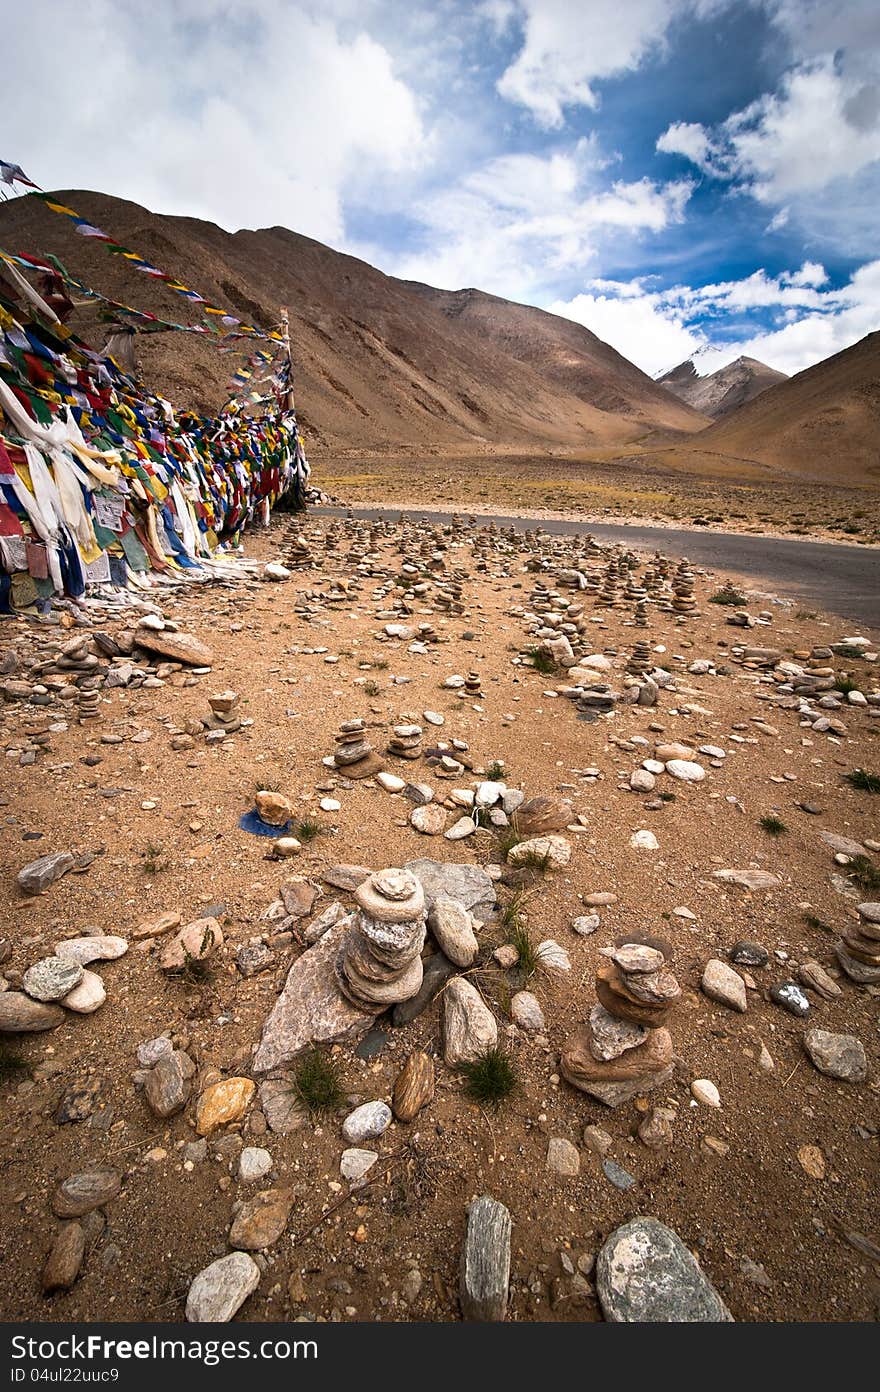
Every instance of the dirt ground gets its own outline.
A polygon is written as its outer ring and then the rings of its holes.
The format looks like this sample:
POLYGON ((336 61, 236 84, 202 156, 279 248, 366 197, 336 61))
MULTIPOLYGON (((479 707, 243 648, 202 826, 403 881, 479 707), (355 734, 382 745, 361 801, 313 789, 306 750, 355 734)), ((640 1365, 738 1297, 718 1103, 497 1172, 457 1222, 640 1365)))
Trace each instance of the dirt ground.
MULTIPOLYGON (((878 992, 839 977, 843 995, 830 1003, 811 993, 810 1024, 860 1037, 868 1055, 868 1083, 840 1083, 818 1073, 802 1049, 805 1024, 769 1001, 767 991, 813 958, 835 975, 834 941, 864 893, 848 892, 820 831, 880 840, 880 797, 850 788, 841 775, 860 766, 880 772, 877 721, 866 707, 845 707, 846 734, 836 738, 800 728, 797 713, 767 703, 772 687, 733 662, 724 676, 687 674, 694 657, 724 662, 727 648, 742 640, 798 652, 845 638, 852 627, 828 615, 805 620, 783 604, 771 605, 772 623, 749 632, 726 625, 728 609, 706 602, 723 577, 698 573, 699 616, 686 624, 652 608, 649 630, 632 629, 629 610, 591 610, 593 651, 614 655, 616 684, 635 637, 648 636, 679 680, 654 709, 622 705, 609 720, 579 722, 572 702, 549 694, 561 681, 513 661, 532 645, 512 607, 526 606, 533 580, 520 553, 490 557, 485 574, 475 569, 467 530, 445 557, 465 572, 463 615, 446 618, 425 602, 410 619, 433 623, 437 637, 425 656, 382 634, 373 597, 379 578, 359 579, 350 601, 308 622, 293 612, 298 597, 333 576, 351 576, 346 533, 333 554, 322 549, 328 521, 277 519, 268 533, 247 537, 247 556, 284 560, 290 535, 302 532, 319 564, 284 582, 186 588, 161 598, 166 615, 215 647, 213 671, 199 678, 180 672, 157 689, 105 689, 99 722, 68 724, 30 767, 7 756, 3 781, 0 930, 14 945, 3 971, 21 971, 88 924, 127 938, 141 921, 167 910, 220 917, 226 939, 221 965, 203 982, 163 977, 149 943, 100 965, 108 1002, 92 1016, 68 1016, 58 1030, 8 1039, 0 1084, 2 1106, 0 1315, 7 1320, 179 1320, 193 1275, 225 1252, 234 1203, 256 1189, 235 1179, 236 1139, 210 1137, 207 1158, 185 1169, 182 1147, 195 1139, 191 1106, 168 1122, 154 1117, 132 1079, 138 1044, 168 1030, 200 1070, 249 1074, 252 1049, 299 948, 278 949, 272 969, 244 979, 232 960, 236 946, 272 929, 262 916, 292 874, 318 881, 329 864, 398 865, 419 856, 484 864, 498 854, 488 831, 460 842, 420 835, 407 821, 410 804, 368 780, 347 785, 323 766, 339 722, 362 715, 380 752, 393 723, 439 710, 446 725, 425 735, 466 740, 477 771, 501 759, 509 785, 571 799, 584 824, 567 867, 541 877, 525 892, 525 915, 534 941, 554 937, 571 956, 570 974, 537 972, 530 982, 548 1021, 543 1046, 508 1021, 508 987, 489 959, 504 930, 485 929, 477 981, 496 1012, 521 1085, 497 1111, 475 1106, 443 1063, 437 1002, 366 1060, 344 1045, 337 1050, 346 1089, 358 1100, 388 1099, 401 1064, 415 1046, 436 1055, 437 1097, 409 1126, 394 1123, 378 1142, 377 1179, 350 1197, 339 1173, 340 1118, 324 1116, 283 1137, 244 1122, 242 1140, 271 1151, 274 1175, 297 1194, 287 1233, 265 1254, 263 1278, 238 1319, 454 1320, 466 1204, 482 1192, 504 1201, 513 1217, 510 1320, 601 1319, 593 1286, 574 1287, 562 1262, 592 1257, 614 1228, 636 1214, 654 1214, 683 1237, 738 1321, 847 1321, 875 1319, 880 1311, 880 1265, 844 1236, 855 1232, 877 1244, 878 992), (559 1080, 558 1052, 593 1006, 600 949, 631 932, 668 938, 684 994, 671 1023, 677 1058, 674 1082, 650 1100, 676 1108, 672 1146, 652 1152, 635 1135, 647 1101, 610 1110, 559 1080), (107 1164, 123 1172, 123 1185, 71 1291, 45 1298, 39 1275, 58 1226, 49 1202, 69 1173, 107 1164), (649 749, 625 744, 634 737, 722 745, 728 757, 699 784, 664 782, 675 797, 650 812, 626 782, 649 749), (268 842, 238 828, 259 787, 276 788, 324 829, 293 862, 267 859, 268 842), (770 950, 742 1016, 710 1001, 699 989, 703 965, 745 938, 770 950), (171 734, 226 687, 237 691, 250 725, 218 744, 173 752, 171 734), (99 852, 84 874, 70 873, 34 899, 19 894, 15 874, 36 856, 64 849, 99 852), (613 1187, 581 1136, 593 1124, 614 1138, 609 1154, 637 1181, 626 1193, 613 1187), (580 1175, 562 1179, 545 1168, 549 1137, 566 1137, 581 1150, 580 1175), (781 885, 753 894, 710 876, 728 866, 770 869, 781 885), (592 937, 577 937, 570 925, 596 890, 617 894, 592 937), (59 1125, 57 1107, 73 1087, 91 1096, 85 1119, 59 1125), (484 696, 474 702, 440 686, 448 675, 479 672, 484 696), (699 1077, 718 1085, 721 1109, 697 1105, 688 1088, 699 1077), (810 1177, 798 1157, 804 1145, 820 1149, 824 1178, 810 1177), (334 784, 342 811, 320 812, 318 784, 334 784), (656 833, 658 852, 633 850, 629 837, 640 828, 656 833), (758 822, 775 813, 788 829, 773 840, 758 822), (762 1042, 774 1060, 772 1073, 757 1066, 762 1042)), ((59 634, 18 620, 0 626, 0 648, 25 656, 59 634)), ((875 663, 836 657, 832 664, 867 693, 878 689, 875 663)), ((0 738, 6 750, 21 748, 22 705, 0 706, 0 738)), ((388 770, 440 787, 428 765, 386 759, 388 770)), ((380 565, 397 573, 402 555, 383 538, 380 565)), ((350 897, 325 887, 316 908, 350 897)))
POLYGON ((479 456, 460 456, 427 447, 422 455, 400 450, 373 454, 360 451, 312 451, 313 477, 319 487, 353 505, 463 508, 479 512, 524 513, 536 516, 569 516, 596 521, 621 521, 715 528, 747 532, 880 543, 880 503, 875 489, 802 481, 756 462, 645 446, 627 455, 613 449, 582 454, 558 452, 547 455, 505 454, 488 449, 479 456))

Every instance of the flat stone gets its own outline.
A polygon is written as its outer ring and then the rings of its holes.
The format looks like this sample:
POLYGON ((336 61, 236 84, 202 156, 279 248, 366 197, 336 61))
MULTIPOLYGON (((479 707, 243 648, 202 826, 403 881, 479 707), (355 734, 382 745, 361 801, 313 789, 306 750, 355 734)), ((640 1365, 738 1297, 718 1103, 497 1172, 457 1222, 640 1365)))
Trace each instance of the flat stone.
POLYGON ((857 1036, 837 1034, 813 1027, 804 1034, 804 1044, 809 1057, 817 1069, 827 1076, 844 1081, 860 1083, 867 1079, 867 1063, 864 1045, 857 1036))
POLYGON ((136 646, 183 664, 199 667, 209 667, 213 665, 214 658, 213 649, 192 635, 164 630, 160 633, 138 628, 135 638, 136 646))
POLYGON ((715 878, 738 885, 752 891, 770 889, 781 885, 781 878, 777 875, 767 871, 756 869, 739 870, 735 869, 724 869, 711 872, 715 878))
POLYGON ((443 998, 444 1059, 448 1067, 457 1069, 462 1063, 476 1061, 498 1044, 497 1021, 474 986, 462 977, 456 977, 447 985, 443 998))
POLYGON ((807 962, 799 967, 798 974, 801 984, 819 994, 823 999, 832 1000, 842 995, 842 989, 838 984, 820 964, 815 962, 807 962))
POLYGON ((468 1211, 466 1232, 460 1271, 460 1300, 463 1319, 475 1321, 502 1321, 506 1317, 510 1271, 511 1217, 506 1207, 489 1196, 482 1196, 472 1202, 468 1211))
POLYGON ((255 1090, 255 1083, 248 1077, 231 1077, 212 1084, 201 1093, 196 1104, 195 1128, 198 1135, 205 1136, 222 1126, 241 1120, 252 1100, 255 1090))
POLYGON ((345 863, 341 863, 332 866, 323 872, 321 877, 323 882, 341 890, 352 892, 369 877, 372 872, 368 868, 345 863))
POLYGON ((407 862, 404 868, 413 872, 419 880, 424 892, 426 908, 429 912, 437 897, 449 898, 461 904, 481 923, 488 922, 494 911, 497 897, 493 881, 481 866, 420 859, 407 862))
POLYGON ((79 1217, 109 1202, 120 1193, 122 1175, 115 1169, 105 1168, 76 1173, 68 1177, 55 1192, 52 1202, 52 1212, 60 1218, 72 1218, 79 1217))
POLYGON ((132 936, 137 940, 159 936, 163 936, 181 925, 181 913, 174 911, 167 911, 151 919, 143 922, 134 929, 132 936))
POLYGON ((698 1079, 691 1082, 690 1089, 694 1099, 704 1105, 719 1109, 721 1105, 720 1095, 717 1086, 709 1079, 698 1079))
POLYGON ((186 1319, 190 1322, 206 1322, 217 1323, 230 1321, 259 1284, 261 1274, 258 1264, 244 1252, 236 1251, 212 1263, 195 1277, 188 1292, 186 1303, 186 1319))
POLYGON ((392 1100, 392 1109, 395 1117, 398 1121, 406 1123, 412 1121, 421 1109, 433 1099, 435 1088, 435 1070, 433 1060, 421 1050, 414 1050, 409 1056, 394 1084, 392 1100))
POLYGON ((572 930, 579 936, 584 937, 589 936, 595 932, 600 926, 601 921, 598 914, 592 914, 579 916, 572 921, 572 930))
POLYGON ((54 852, 27 864, 18 872, 17 882, 22 892, 33 895, 40 893, 69 871, 76 862, 75 856, 69 852, 54 852))
POLYGON ((84 970, 80 982, 66 995, 59 1002, 64 1008, 78 1014, 91 1014, 98 1010, 106 1001, 106 990, 101 977, 95 972, 84 970))
POLYGON ((363 1179, 379 1158, 376 1152, 358 1148, 350 1148, 343 1152, 340 1162, 340 1173, 349 1183, 354 1184, 363 1179))
POLYGON ((549 1139, 546 1161, 546 1168, 553 1173, 565 1177, 576 1177, 580 1170, 580 1155, 578 1150, 571 1142, 564 1138, 553 1137, 549 1139))
POLYGON ((45 958, 31 966, 24 974, 22 982, 25 992, 32 998, 43 1003, 59 1001, 73 990, 82 981, 84 973, 83 967, 76 962, 53 956, 45 958))
POLYGON ((56 1028, 65 1021, 65 1012, 59 1005, 40 1003, 23 993, 11 990, 0 992, 0 1033, 23 1033, 38 1032, 56 1028))
POLYGON ((748 1006, 746 987, 742 977, 727 964, 719 959, 711 959, 706 963, 701 980, 701 989, 711 999, 741 1013, 746 1013, 748 1006))
POLYGON ((257 1251, 273 1246, 281 1237, 287 1225, 293 1205, 293 1195, 290 1189, 268 1189, 245 1201, 234 1217, 229 1234, 230 1246, 251 1251, 257 1251))
POLYGON ((599 1061, 609 1061, 619 1057, 627 1051, 638 1047, 646 1043, 649 1033, 647 1029, 615 1017, 600 1004, 596 1004, 591 1010, 589 1020, 589 1048, 594 1058, 599 1061))
POLYGON ((350 1144, 357 1145, 364 1141, 376 1139, 384 1133, 392 1119, 392 1113, 387 1104, 381 1101, 374 1101, 360 1105, 346 1117, 342 1127, 343 1138, 350 1144))
POLYGON ((569 863, 571 858, 571 845, 564 837, 554 834, 534 838, 520 842, 509 851, 507 858, 509 864, 516 866, 535 861, 543 862, 547 869, 562 869, 569 863))
POLYGON ((354 1007, 341 995, 337 983, 335 964, 346 935, 346 919, 330 929, 292 965, 284 987, 263 1027, 262 1037, 254 1056, 253 1066, 256 1073, 264 1073, 287 1064, 313 1044, 347 1042, 358 1038, 371 1024, 376 1012, 368 1013, 354 1007))
POLYGON ((665 957, 662 951, 641 943, 626 943, 614 949, 609 954, 610 958, 623 972, 641 974, 659 972, 665 964, 665 957))
POLYGON ((571 802, 544 796, 538 796, 522 802, 516 810, 514 821, 518 833, 525 838, 541 838, 549 834, 563 830, 571 823, 574 817, 574 810, 571 802))
POLYGON ((464 816, 460 818, 444 833, 445 839, 453 841, 464 839, 474 834, 476 830, 476 824, 471 817, 464 816))
POLYGON ((672 1038, 665 1028, 649 1030, 644 1043, 628 1049, 616 1057, 606 1061, 596 1060, 592 1050, 592 1035, 589 1028, 582 1028, 567 1044, 560 1057, 560 1069, 567 1081, 581 1090, 592 1092, 593 1083, 636 1082, 649 1085, 655 1075, 667 1069, 673 1062, 672 1038))
POLYGON ((652 1217, 637 1217, 616 1230, 600 1250, 596 1265, 596 1285, 604 1316, 608 1321, 637 1323, 730 1322, 731 1314, 702 1271, 698 1263, 676 1233, 652 1217))
POLYGON ((471 914, 466 908, 455 900, 438 896, 433 901, 428 916, 428 925, 438 945, 448 958, 460 967, 469 967, 476 958, 479 948, 471 914))
POLYGON ((128 941, 120 936, 96 935, 64 940, 55 945, 55 955, 69 961, 78 962, 81 966, 86 967, 96 960, 116 960, 128 951, 128 941))

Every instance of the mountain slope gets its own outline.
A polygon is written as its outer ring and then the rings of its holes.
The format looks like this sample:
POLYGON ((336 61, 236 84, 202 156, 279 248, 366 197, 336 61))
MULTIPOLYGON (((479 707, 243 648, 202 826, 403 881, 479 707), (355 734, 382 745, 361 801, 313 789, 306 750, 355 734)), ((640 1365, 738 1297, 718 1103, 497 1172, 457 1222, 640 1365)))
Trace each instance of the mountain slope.
POLYGON ((771 388, 698 435, 693 444, 700 450, 754 460, 777 467, 791 474, 828 483, 880 484, 880 332, 874 332, 849 348, 771 388))
MULTIPOLYGON (((281 305, 289 305, 299 414, 310 444, 356 449, 493 450, 621 446, 658 427, 687 432, 702 429, 706 420, 580 326, 536 310, 477 294, 481 309, 448 313, 450 296, 389 277, 365 263, 280 227, 230 234, 197 219, 158 216, 130 202, 93 193, 65 190, 57 198, 216 303, 264 326, 277 322, 281 305)), ((31 197, 0 204, 0 247, 26 253, 54 252, 83 280, 105 294, 179 322, 200 321, 200 314, 161 283, 138 274, 127 262, 75 233, 70 223, 31 197)), ((214 411, 226 399, 228 378, 241 359, 226 357, 196 335, 162 333, 139 336, 141 374, 176 404, 214 411)), ((78 310, 73 326, 98 345, 107 337, 92 308, 78 310)))
POLYGON ((741 356, 724 367, 706 375, 700 375, 693 359, 684 362, 656 379, 658 383, 695 409, 714 419, 727 414, 750 401, 775 384, 788 380, 786 375, 750 357, 741 356))

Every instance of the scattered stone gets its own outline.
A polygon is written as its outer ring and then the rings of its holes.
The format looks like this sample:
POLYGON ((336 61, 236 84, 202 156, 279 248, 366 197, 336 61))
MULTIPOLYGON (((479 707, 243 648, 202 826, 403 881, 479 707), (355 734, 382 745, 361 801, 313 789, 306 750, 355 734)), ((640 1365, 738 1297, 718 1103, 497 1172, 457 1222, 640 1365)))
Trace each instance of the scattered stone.
POLYGON ((69 852, 56 852, 40 858, 26 865, 18 872, 17 879, 19 887, 24 893, 32 895, 39 894, 74 867, 76 860, 75 856, 69 852))
POLYGON ((451 961, 463 968, 470 966, 476 958, 479 947, 474 928, 474 921, 468 910, 455 900, 438 896, 434 900, 428 915, 428 926, 440 948, 451 961))
POLYGON ((254 1182, 264 1177, 268 1174, 272 1167, 272 1157, 270 1152, 261 1147, 247 1147, 242 1150, 238 1164, 238 1177, 241 1182, 246 1183, 254 1182))
POLYGON ((362 1180, 379 1158, 377 1152, 356 1148, 350 1148, 343 1152, 340 1162, 340 1172, 343 1178, 353 1185, 362 1180))
POLYGON ((530 1033, 544 1034, 546 1027, 546 1022, 539 1001, 530 991, 519 991, 514 994, 510 1002, 510 1010, 511 1018, 518 1027, 530 1033))
POLYGON ((467 1226, 460 1271, 460 1300, 463 1319, 476 1321, 503 1321, 506 1316, 510 1269, 511 1215, 504 1205, 488 1196, 482 1196, 472 1202, 468 1211, 467 1226))
POLYGON ((206 917, 191 922, 178 931, 173 939, 164 946, 159 958, 159 966, 162 971, 172 973, 181 971, 193 964, 207 961, 223 943, 223 934, 219 923, 215 917, 206 917))
POLYGON ((229 1232, 229 1242, 232 1247, 252 1251, 257 1251, 273 1246, 281 1237, 287 1225, 293 1205, 293 1193, 288 1189, 269 1189, 244 1202, 236 1214, 229 1232))
POLYGON ((565 1177, 576 1177, 580 1170, 580 1155, 576 1147, 568 1139, 555 1137, 549 1139, 546 1163, 546 1168, 553 1173, 565 1177))
POLYGON ((64 1224, 57 1234, 43 1269, 41 1281, 43 1292, 49 1294, 62 1290, 69 1290, 77 1279, 85 1255, 86 1245, 85 1231, 80 1223, 73 1221, 64 1224))
POLYGON ((120 1192, 122 1175, 114 1169, 107 1168, 77 1173, 68 1177, 57 1189, 52 1201, 52 1212, 60 1218, 77 1218, 111 1201, 120 1192))
POLYGON ((782 983, 771 986, 769 994, 771 999, 789 1013, 800 1018, 806 1017, 810 1010, 810 1004, 802 989, 794 982, 789 980, 782 983))
POLYGON ((255 1090, 255 1083, 247 1077, 232 1077, 213 1084, 205 1089, 198 1098, 196 1105, 195 1128, 199 1136, 207 1136, 220 1127, 241 1120, 252 1100, 255 1090))
POLYGON ((185 1052, 174 1050, 159 1057, 147 1074, 144 1083, 144 1095, 153 1113, 162 1118, 168 1118, 182 1111, 189 1099, 195 1070, 193 1062, 185 1052))
POLYGON ((596 1265, 596 1285, 604 1316, 611 1322, 650 1322, 663 1323, 732 1321, 731 1314, 677 1234, 653 1217, 638 1217, 618 1228, 600 1250, 596 1265))
POLYGON ((79 1014, 91 1014, 98 1010, 106 1001, 106 990, 101 977, 95 972, 84 970, 82 978, 77 986, 60 1000, 60 1004, 66 1009, 79 1014))
POLYGON ((188 1292, 186 1303, 186 1321, 197 1323, 206 1322, 217 1323, 230 1321, 259 1284, 261 1272, 257 1263, 244 1252, 236 1251, 213 1262, 195 1277, 188 1292))
POLYGON ((710 959, 705 966, 701 981, 702 990, 711 999, 741 1013, 746 1013, 748 1006, 746 987, 742 977, 724 962, 719 959, 710 959))
POLYGON ((721 1104, 720 1094, 716 1085, 707 1079, 697 1079, 691 1083, 690 1090, 693 1097, 701 1104, 714 1108, 720 1108, 721 1104))
POLYGON ((414 1050, 409 1056, 394 1084, 392 1100, 393 1114, 398 1121, 406 1123, 412 1121, 422 1108, 433 1099, 435 1088, 435 1072, 433 1060, 421 1050, 414 1050))
POLYGON ((752 891, 771 889, 781 884, 780 877, 770 872, 756 869, 737 870, 733 869, 723 869, 712 872, 715 878, 738 885, 752 891))
POLYGON ((612 1159, 607 1158, 602 1161, 602 1168, 607 1179, 619 1190, 626 1191, 633 1187, 636 1183, 635 1178, 627 1171, 612 1159))
POLYGON ((387 1104, 381 1101, 363 1103, 347 1116, 342 1127, 343 1138, 350 1144, 357 1145, 364 1141, 376 1139, 384 1133, 392 1119, 392 1113, 387 1104))
POLYGON ((44 1003, 59 1001, 79 985, 83 978, 83 967, 76 962, 55 956, 45 958, 35 964, 24 973, 22 983, 25 991, 31 998, 44 1003))
POLYGON ((765 967, 769 960, 769 954, 765 948, 758 944, 745 941, 738 941, 731 949, 729 954, 732 961, 739 965, 754 967, 765 967))
POLYGON ((867 1077, 867 1062, 864 1046, 861 1040, 855 1036, 832 1033, 818 1028, 813 1028, 805 1032, 804 1044, 811 1061, 821 1073, 840 1080, 858 1083, 864 1082, 867 1077))
POLYGON ((462 1063, 476 1061, 497 1045, 498 1033, 496 1020, 474 986, 462 977, 455 977, 446 987, 443 999, 444 1058, 448 1067, 457 1069, 462 1063))
POLYGON ((54 1029, 64 1022, 65 1013, 59 1005, 41 1003, 18 991, 9 990, 0 992, 0 1032, 13 1034, 35 1032, 54 1029))
POLYGON ((548 869, 560 869, 565 867, 571 859, 571 845, 564 837, 557 835, 547 835, 519 842, 509 852, 507 857, 508 863, 517 866, 525 864, 536 864, 548 869))

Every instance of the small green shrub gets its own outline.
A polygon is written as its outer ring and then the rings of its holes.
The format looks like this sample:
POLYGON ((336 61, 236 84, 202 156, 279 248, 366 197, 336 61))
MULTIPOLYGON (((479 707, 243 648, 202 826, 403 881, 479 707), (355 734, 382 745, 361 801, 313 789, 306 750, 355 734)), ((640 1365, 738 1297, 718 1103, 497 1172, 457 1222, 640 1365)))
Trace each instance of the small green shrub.
POLYGON ((335 1062, 328 1054, 315 1049, 301 1057, 295 1068, 292 1086, 294 1093, 310 1112, 318 1114, 336 1110, 344 1103, 346 1094, 335 1062))
POLYGON ((764 832, 774 838, 779 837, 787 833, 788 829, 783 821, 777 817, 772 815, 767 815, 759 818, 759 825, 764 832))
POLYGON ((497 1107, 517 1089, 519 1081, 516 1069, 509 1055, 503 1050, 496 1047, 477 1060, 464 1064, 462 1070, 468 1095, 475 1101, 482 1104, 497 1107))

